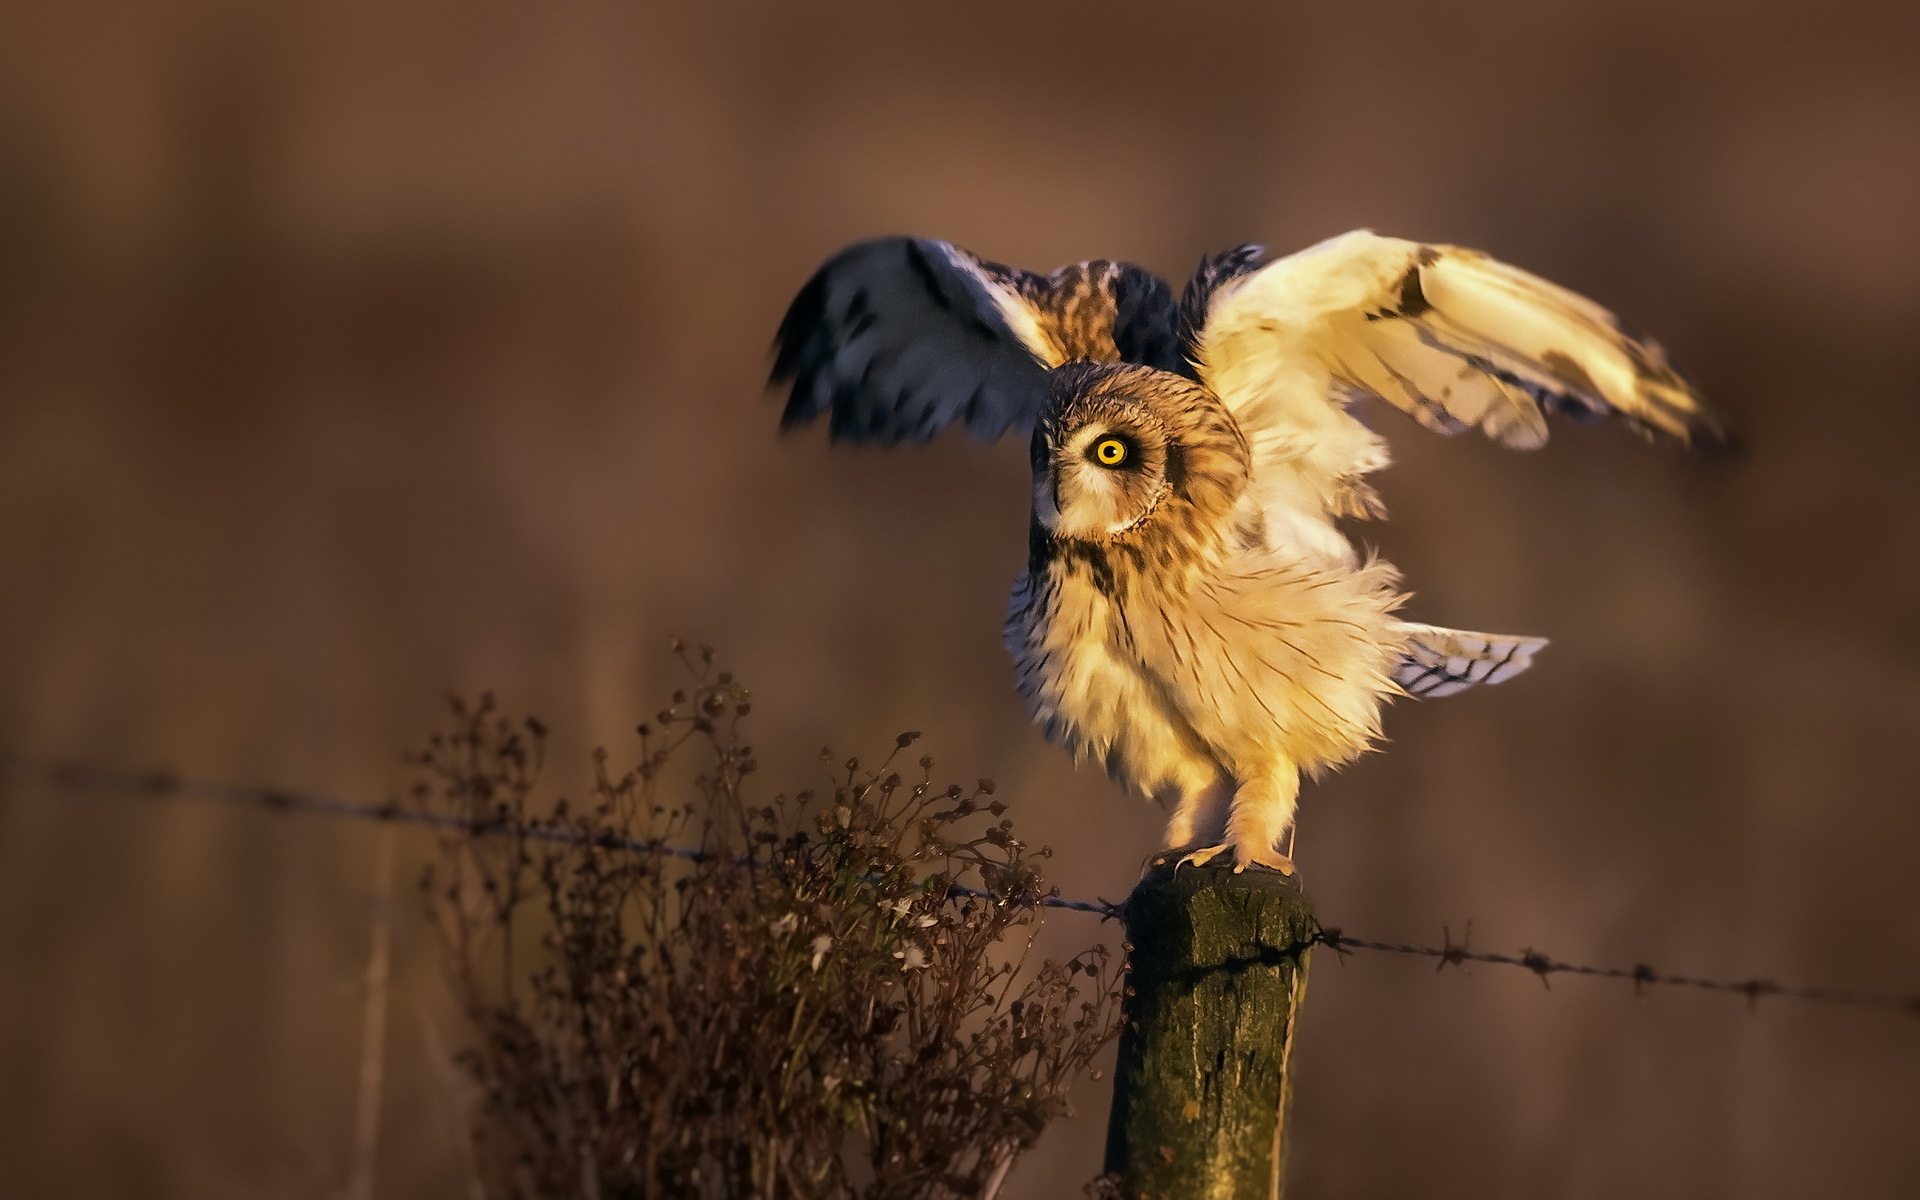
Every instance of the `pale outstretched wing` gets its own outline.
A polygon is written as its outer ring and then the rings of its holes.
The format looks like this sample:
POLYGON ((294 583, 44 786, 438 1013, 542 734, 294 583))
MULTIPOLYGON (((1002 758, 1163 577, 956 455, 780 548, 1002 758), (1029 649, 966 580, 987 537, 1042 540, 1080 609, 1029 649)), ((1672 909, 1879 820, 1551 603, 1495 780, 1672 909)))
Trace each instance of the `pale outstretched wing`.
POLYGON ((1301 483, 1320 483, 1325 508, 1342 512, 1343 483, 1386 464, 1381 444, 1344 413, 1345 403, 1364 395, 1384 399, 1436 432, 1454 434, 1474 427, 1512 449, 1532 449, 1546 442, 1550 412, 1587 420, 1614 415, 1645 437, 1698 446, 1722 445, 1728 436, 1724 425, 1659 346, 1592 301, 1473 250, 1394 239, 1359 230, 1227 279, 1213 292, 1195 341, 1200 377, 1231 407, 1254 448, 1256 478, 1265 463, 1293 464, 1301 483))
POLYGON ((1042 275, 990 263, 944 241, 891 236, 853 245, 825 263, 795 298, 778 331, 772 383, 793 385, 781 422, 792 429, 827 413, 832 438, 883 443, 927 440, 955 421, 989 440, 1011 429, 1028 431, 1045 403, 1047 370, 1071 359, 1140 362, 1170 370, 1183 367, 1174 330, 1174 301, 1165 283, 1138 267, 1095 260, 1042 275))

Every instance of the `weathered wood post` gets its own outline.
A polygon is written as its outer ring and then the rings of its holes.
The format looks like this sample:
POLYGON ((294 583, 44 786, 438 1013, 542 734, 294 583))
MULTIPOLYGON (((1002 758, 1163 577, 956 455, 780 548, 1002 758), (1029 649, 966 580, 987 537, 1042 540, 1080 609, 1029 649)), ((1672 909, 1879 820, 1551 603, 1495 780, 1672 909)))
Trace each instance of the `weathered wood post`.
POLYGON ((1124 1027, 1119 1045, 1105 1167, 1127 1200, 1278 1200, 1283 1187, 1290 1049, 1307 978, 1307 951, 1316 928, 1311 907, 1297 877, 1255 868, 1236 876, 1225 866, 1153 868, 1128 898, 1125 921, 1131 949, 1124 1027))

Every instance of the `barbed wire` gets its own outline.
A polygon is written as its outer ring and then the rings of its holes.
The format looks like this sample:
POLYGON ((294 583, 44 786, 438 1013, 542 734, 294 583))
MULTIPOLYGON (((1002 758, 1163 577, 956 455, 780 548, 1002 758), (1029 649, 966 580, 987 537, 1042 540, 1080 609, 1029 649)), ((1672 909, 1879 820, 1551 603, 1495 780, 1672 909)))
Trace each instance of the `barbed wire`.
POLYGON ((1631 981, 1637 993, 1644 986, 1670 986, 1745 995, 1751 1005, 1765 997, 1780 997, 1817 1003, 1896 1010, 1920 1018, 1920 993, 1908 994, 1880 993, 1779 983, 1765 978, 1726 980, 1664 972, 1644 963, 1628 968, 1594 966, 1560 961, 1528 947, 1515 955, 1474 951, 1465 943, 1453 944, 1450 929, 1443 926, 1443 946, 1435 948, 1350 937, 1337 928, 1321 928, 1310 941, 1342 953, 1358 949, 1438 959, 1437 970, 1472 962, 1519 967, 1537 974, 1545 985, 1549 976, 1558 973, 1631 981))
MULTIPOLYGON (((165 771, 140 772, 0 759, 0 777, 36 779, 67 788, 128 792, 154 797, 185 796, 284 812, 293 811, 421 826, 481 836, 509 836, 537 842, 664 853, 694 861, 709 857, 705 852, 659 841, 465 818, 410 809, 395 803, 370 804, 345 801, 301 791, 191 780, 165 771)), ((1454 943, 1450 927, 1444 926, 1441 947, 1381 941, 1348 935, 1338 927, 1322 926, 1290 952, 1324 946, 1342 956, 1358 950, 1434 959, 1438 970, 1472 963, 1516 967, 1535 973, 1545 986, 1556 973, 1632 982, 1636 995, 1645 987, 1663 986, 1743 995, 1751 1008, 1764 998, 1784 998, 1820 1004, 1898 1011, 1920 1018, 1920 993, 1902 994, 1787 984, 1760 977, 1736 980, 1670 973, 1641 962, 1629 968, 1570 963, 1529 948, 1510 954, 1472 950, 1470 922, 1460 943, 1454 943)), ((1035 906, 1097 915, 1104 920, 1125 920, 1125 903, 1044 895, 1015 898, 1035 906)), ((993 893, 957 884, 948 888, 951 896, 998 899, 993 893)))
POLYGON ((695 861, 706 856, 699 850, 668 845, 663 842, 606 835, 588 835, 569 830, 484 821, 411 809, 395 803, 371 804, 344 801, 300 791, 189 780, 164 771, 139 772, 0 759, 0 776, 40 779, 60 786, 138 793, 154 797, 188 796, 278 811, 303 811, 317 814, 422 826, 485 836, 517 836, 529 841, 651 852, 659 851, 695 861))

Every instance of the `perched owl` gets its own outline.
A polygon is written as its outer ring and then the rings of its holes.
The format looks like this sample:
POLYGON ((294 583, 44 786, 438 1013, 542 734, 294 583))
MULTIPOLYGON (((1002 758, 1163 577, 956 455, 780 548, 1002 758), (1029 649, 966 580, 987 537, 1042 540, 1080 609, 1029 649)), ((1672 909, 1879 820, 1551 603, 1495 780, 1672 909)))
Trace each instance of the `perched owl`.
POLYGON ((1441 434, 1475 428, 1512 449, 1544 443, 1549 412, 1589 420, 1613 413, 1645 436, 1690 445, 1722 444, 1725 428, 1657 345, 1591 301, 1473 251, 1382 237, 1360 230, 1275 261, 1247 245, 1204 260, 1178 300, 1160 278, 1132 265, 1093 260, 1043 276, 994 264, 940 240, 887 238, 854 245, 826 263, 797 296, 779 330, 774 382, 792 384, 783 424, 797 427, 827 413, 832 437, 887 444, 928 439, 956 421, 985 438, 1030 430, 1034 493, 1027 569, 1014 587, 1005 633, 1023 695, 1044 734, 1170 810, 1166 849, 1185 863, 1216 858, 1291 872, 1289 836, 1301 780, 1356 757, 1379 737, 1381 705, 1391 696, 1440 696, 1523 672, 1545 641, 1401 622, 1397 571, 1354 547, 1335 521, 1385 515, 1366 477, 1389 463, 1386 443, 1348 410, 1363 397, 1381 398, 1441 434))

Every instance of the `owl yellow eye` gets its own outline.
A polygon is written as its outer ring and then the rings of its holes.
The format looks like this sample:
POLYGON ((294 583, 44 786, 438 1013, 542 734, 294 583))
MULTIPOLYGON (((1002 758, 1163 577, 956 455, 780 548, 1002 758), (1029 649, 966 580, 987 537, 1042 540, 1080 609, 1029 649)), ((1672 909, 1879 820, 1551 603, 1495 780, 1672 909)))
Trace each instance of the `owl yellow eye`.
POLYGON ((1128 449, 1125 443, 1117 438, 1106 438, 1099 441, 1094 448, 1094 457, 1099 464, 1106 467, 1116 467, 1124 463, 1128 455, 1128 449))

